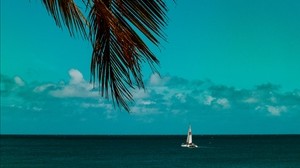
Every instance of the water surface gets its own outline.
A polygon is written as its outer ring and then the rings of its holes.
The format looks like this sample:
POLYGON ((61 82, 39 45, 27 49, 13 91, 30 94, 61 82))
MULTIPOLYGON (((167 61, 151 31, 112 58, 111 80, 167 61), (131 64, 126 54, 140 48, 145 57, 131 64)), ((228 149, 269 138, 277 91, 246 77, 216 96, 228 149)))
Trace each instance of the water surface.
POLYGON ((258 136, 254 135, 248 136, 193 136, 193 142, 197 144, 200 148, 194 149, 183 148, 179 146, 187 138, 184 136, 7 136, 1 135, 1 167, 55 167, 61 168, 70 167, 97 167, 110 168, 114 167, 123 168, 162 168, 169 167, 208 168, 212 167, 247 168, 265 168, 269 167, 276 168, 300 168, 300 135, 278 135, 258 136))

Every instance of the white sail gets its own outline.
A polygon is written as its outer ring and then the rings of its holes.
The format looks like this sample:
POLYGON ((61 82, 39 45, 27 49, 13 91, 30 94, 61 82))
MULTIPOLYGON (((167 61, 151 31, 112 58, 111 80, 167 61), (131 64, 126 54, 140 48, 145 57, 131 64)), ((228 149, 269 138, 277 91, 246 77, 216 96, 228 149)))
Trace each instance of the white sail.
POLYGON ((192 135, 191 126, 189 126, 189 128, 187 138, 187 144, 191 144, 192 142, 192 135))
POLYGON ((198 146, 197 145, 192 143, 192 133, 191 126, 190 124, 188 131, 186 142, 187 143, 184 143, 180 146, 184 147, 193 148, 197 148, 198 146))

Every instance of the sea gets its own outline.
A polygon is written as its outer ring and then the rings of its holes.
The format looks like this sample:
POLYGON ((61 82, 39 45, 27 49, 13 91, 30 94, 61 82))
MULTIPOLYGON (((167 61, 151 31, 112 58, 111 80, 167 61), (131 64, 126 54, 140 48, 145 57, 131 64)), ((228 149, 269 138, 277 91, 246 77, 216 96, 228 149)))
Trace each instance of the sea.
POLYGON ((53 136, 11 135, 0 135, 1 161, 1 168, 74 168, 78 167, 91 168, 167 168, 271 168, 300 168, 300 135, 201 135, 193 135, 193 142, 199 146, 199 148, 181 148, 181 143, 185 141, 186 136, 181 135, 163 136, 159 135, 155 136, 150 135, 140 136, 133 135, 131 136, 117 136, 113 135, 109 136, 53 136))

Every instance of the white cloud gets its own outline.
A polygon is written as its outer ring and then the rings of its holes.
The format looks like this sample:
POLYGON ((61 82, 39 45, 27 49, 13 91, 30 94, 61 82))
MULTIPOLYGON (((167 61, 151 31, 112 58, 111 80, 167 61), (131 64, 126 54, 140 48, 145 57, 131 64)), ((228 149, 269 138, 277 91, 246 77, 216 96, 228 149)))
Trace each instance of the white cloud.
POLYGON ((142 101, 138 102, 143 105, 146 105, 157 104, 153 101, 145 100, 145 102, 143 99, 142 101))
POLYGON ((159 75, 160 74, 155 73, 151 75, 150 80, 150 84, 156 86, 154 85, 159 85, 161 83, 161 79, 159 75))
POLYGON ((86 102, 80 103, 80 107, 86 109, 91 110, 95 109, 101 111, 103 115, 104 115, 106 119, 113 119, 117 118, 118 114, 114 110, 113 104, 111 102, 101 101, 100 100, 96 102, 95 101, 91 102, 86 102))
POLYGON ((53 97, 64 98, 76 98, 74 97, 81 98, 87 98, 98 97, 100 96, 98 92, 96 91, 92 91, 84 87, 73 86, 67 85, 68 86, 64 86, 62 89, 58 90, 54 90, 49 92, 53 97))
POLYGON ((15 83, 19 86, 24 86, 25 84, 25 83, 19 76, 15 76, 14 79, 15 83))
POLYGON ((206 98, 205 99, 203 103, 206 105, 211 105, 212 101, 213 101, 217 98, 215 98, 209 95, 208 95, 204 97, 206 98))
POLYGON ((142 89, 134 89, 136 90, 132 90, 133 98, 136 99, 141 99, 149 97, 149 95, 147 91, 142 89))
POLYGON ((35 111, 41 111, 43 109, 39 107, 33 107, 32 109, 35 111))
POLYGON ((245 99, 243 102, 251 104, 259 102, 257 101, 259 100, 253 97, 248 97, 250 98, 245 99))
MULTIPOLYGON (((74 69, 70 69, 72 70, 69 70, 70 79, 69 84, 63 85, 62 85, 60 89, 54 90, 50 92, 50 95, 61 98, 68 97, 80 97, 84 98, 93 97, 98 97, 100 96, 98 91, 93 91, 93 85, 85 81, 82 74, 79 70, 74 69)), ((41 87, 36 89, 39 90, 43 89, 43 86, 39 86, 41 87)))
POLYGON ((175 93, 175 97, 182 103, 185 103, 186 101, 186 95, 185 95, 182 93, 177 93, 176 95, 175 93))
POLYGON ((264 109, 260 106, 256 106, 255 109, 257 111, 264 109))
POLYGON ((141 116, 156 114, 160 114, 161 112, 157 109, 159 108, 154 108, 152 107, 146 108, 143 106, 135 106, 131 108, 131 114, 141 116))
POLYGON ((112 109, 112 104, 108 104, 98 101, 100 102, 94 103, 87 103, 85 102, 81 104, 82 107, 87 108, 100 108, 104 107, 107 108, 112 109))
POLYGON ((169 82, 169 77, 162 77, 157 73, 155 73, 150 76, 150 81, 149 81, 151 86, 163 86, 168 80, 169 82))
POLYGON ((280 116, 282 112, 286 112, 287 111, 287 107, 285 106, 274 106, 266 105, 268 112, 272 113, 271 114, 271 115, 276 116, 280 116))
POLYGON ((221 98, 217 100, 217 104, 221 105, 224 109, 230 108, 230 104, 228 100, 229 99, 223 98, 221 98))
MULTIPOLYGON (((230 108, 230 112, 235 113, 241 109, 250 113, 263 115, 268 114, 276 116, 280 116, 283 112, 287 112, 295 114, 299 114, 300 91, 298 90, 283 93, 279 92, 270 85, 267 87, 262 87, 251 89, 238 89, 221 85, 217 85, 203 81, 195 82, 176 77, 161 77, 157 74, 153 74, 146 85, 146 90, 140 89, 132 89, 133 97, 135 101, 131 106, 131 111, 133 115, 140 116, 146 116, 159 114, 163 113, 165 117, 185 114, 188 115, 202 115, 194 112, 200 109, 204 109, 200 111, 227 110, 230 108), (258 111, 261 113, 254 113, 258 111)), ((70 77, 69 81, 56 83, 44 83, 40 84, 34 83, 25 83, 20 77, 10 78, 1 81, 5 87, 1 88, 1 93, 6 93, 6 96, 13 96, 5 99, 7 105, 15 104, 24 107, 30 106, 27 104, 32 104, 29 108, 38 112, 40 107, 43 111, 47 111, 52 108, 63 107, 69 108, 74 106, 74 110, 100 110, 109 116, 114 116, 114 114, 109 114, 108 112, 120 111, 114 109, 112 101, 98 101, 103 100, 98 90, 94 89, 92 85, 85 80, 81 72, 72 68, 69 72, 70 77), (36 107, 37 103, 42 106, 36 107), (23 85, 23 87, 13 88, 23 85), (17 103, 16 100, 22 100, 17 103), (52 105, 56 103, 56 107, 52 105)))
POLYGON ((45 84, 35 87, 33 91, 38 93, 41 92, 45 91, 46 89, 52 86, 56 86, 53 84, 45 84))
POLYGON ((157 86, 155 87, 149 86, 148 91, 149 89, 149 88, 157 94, 163 94, 167 97, 171 96, 168 94, 171 94, 177 92, 173 89, 166 86, 157 86))
POLYGON ((71 84, 79 84, 84 82, 83 76, 81 72, 79 70, 75 69, 70 69, 69 72, 70 78, 71 76, 70 83, 71 84))

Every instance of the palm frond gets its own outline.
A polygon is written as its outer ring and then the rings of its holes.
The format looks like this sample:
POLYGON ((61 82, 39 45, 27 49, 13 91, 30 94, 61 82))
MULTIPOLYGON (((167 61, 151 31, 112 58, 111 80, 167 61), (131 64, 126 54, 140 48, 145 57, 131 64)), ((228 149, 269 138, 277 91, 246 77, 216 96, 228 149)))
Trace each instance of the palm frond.
POLYGON ((122 17, 126 19, 132 24, 138 28, 145 36, 155 44, 158 44, 159 42, 155 36, 154 35, 154 34, 160 36, 158 37, 164 38, 164 35, 162 33, 161 28, 165 26, 166 24, 166 20, 165 22, 166 15, 165 13, 167 10, 166 4, 161 0, 144 0, 140 1, 136 0, 131 1, 129 0, 118 0, 116 3, 116 11, 120 13, 122 17))
POLYGON ((166 15, 167 7, 163 0, 82 0, 89 12, 87 19, 86 19, 72 0, 43 0, 47 9, 53 16, 58 26, 62 27, 62 22, 66 25, 72 36, 76 30, 86 35, 84 29, 88 27, 89 32, 88 37, 92 44, 93 50, 91 64, 91 81, 94 83, 98 81, 100 86, 101 95, 107 98, 112 97, 114 104, 121 106, 127 111, 130 111, 128 103, 134 100, 130 90, 135 87, 144 88, 141 69, 141 64, 146 61, 155 72, 156 70, 155 65, 159 63, 158 59, 155 56, 150 50, 139 34, 143 34, 151 42, 157 46, 159 45, 159 38, 165 39, 162 29, 166 24, 166 15))
POLYGON ((75 34, 79 32, 84 38, 88 38, 88 34, 86 30, 86 26, 89 26, 88 22, 83 14, 73 0, 43 0, 43 2, 47 10, 53 17, 55 21, 57 26, 61 28, 64 24, 67 27, 71 36, 75 36, 75 34))

